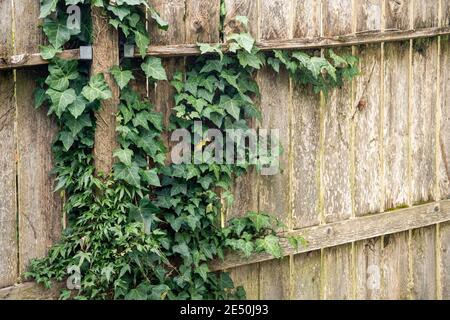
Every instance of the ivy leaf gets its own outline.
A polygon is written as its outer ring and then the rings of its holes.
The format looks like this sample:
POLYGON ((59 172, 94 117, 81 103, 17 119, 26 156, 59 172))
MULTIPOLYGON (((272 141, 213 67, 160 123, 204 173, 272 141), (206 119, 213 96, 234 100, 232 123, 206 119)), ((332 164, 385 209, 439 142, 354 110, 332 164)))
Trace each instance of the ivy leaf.
POLYGON ((233 99, 228 96, 224 95, 220 97, 220 106, 224 108, 227 112, 237 120, 241 119, 240 118, 240 107, 239 109, 240 104, 238 100, 234 98, 233 99))
POLYGON ((164 20, 161 17, 155 9, 151 8, 150 9, 150 15, 152 19, 154 19, 160 29, 164 30, 168 30, 169 26, 169 24, 164 20))
POLYGON ((111 73, 120 89, 121 89, 125 88, 132 79, 135 79, 132 73, 132 71, 128 70, 121 70, 120 66, 115 66, 110 69, 110 73, 111 73))
POLYGON ((73 136, 71 132, 67 131, 62 131, 59 135, 59 139, 63 144, 65 151, 69 151, 75 141, 73 136))
POLYGON ((180 255, 185 257, 190 258, 190 251, 188 247, 185 243, 184 243, 177 245, 173 246, 172 251, 175 253, 181 254, 180 255))
POLYGON ((140 201, 139 206, 130 205, 130 218, 132 221, 143 222, 146 234, 150 234, 153 227, 155 221, 160 221, 156 216, 156 214, 160 213, 160 209, 152 203, 149 199, 144 198, 140 201))
POLYGON ((248 214, 248 217, 253 224, 257 232, 259 232, 264 229, 269 228, 270 228, 271 224, 271 221, 269 216, 253 212, 248 214))
POLYGON ((209 60, 201 70, 200 73, 208 73, 212 71, 222 72, 223 66, 223 62, 219 60, 209 60))
POLYGON ((141 182, 139 172, 139 167, 133 163, 131 166, 127 166, 123 163, 119 163, 114 166, 114 175, 116 179, 125 181, 126 182, 132 186, 133 186, 140 189, 141 187, 141 182))
POLYGON ((197 273, 205 282, 207 279, 207 277, 209 272, 209 268, 207 264, 201 264, 199 267, 195 268, 195 273, 197 273))
POLYGON ((273 57, 269 57, 267 63, 268 61, 268 63, 273 69, 275 71, 278 73, 280 72, 280 60, 272 58, 273 57))
POLYGON ((39 18, 41 19, 46 17, 56 10, 56 6, 57 6, 59 0, 40 0, 40 14, 39 18))
POLYGON ((227 37, 227 41, 235 41, 238 45, 249 53, 252 53, 255 41, 252 36, 248 33, 242 33, 238 34, 231 34, 231 35, 227 37))
POLYGON ((82 91, 82 95, 90 102, 97 100, 106 100, 112 98, 112 93, 107 84, 102 73, 99 73, 91 78, 88 85, 84 87, 82 91))
POLYGON ((248 66, 252 67, 259 70, 261 67, 263 63, 259 58, 257 55, 244 51, 240 51, 239 53, 238 51, 238 58, 240 63, 244 68, 248 66))
POLYGON ((159 177, 157 173, 157 169, 153 169, 149 170, 146 170, 142 172, 142 175, 145 182, 152 186, 160 187, 161 185, 161 183, 159 177))
POLYGON ((280 240, 277 236, 271 235, 267 235, 266 237, 257 241, 258 243, 258 247, 266 252, 276 258, 280 258, 283 256, 283 252, 280 244, 280 240))
POLYGON ((130 9, 124 6, 108 6, 107 9, 112 12, 118 17, 120 21, 124 21, 122 20, 131 13, 130 9))
POLYGON ((124 5, 137 6, 146 2, 142 0, 117 0, 117 5, 120 6, 124 5))
POLYGON ((70 40, 71 35, 70 31, 65 24, 62 24, 56 21, 51 20, 47 18, 43 26, 43 30, 47 37, 49 42, 56 48, 60 48, 67 42, 70 40))
POLYGON ((57 54, 62 52, 62 49, 60 48, 56 48, 52 45, 47 45, 49 46, 40 46, 40 51, 41 57, 45 60, 50 60, 54 58, 57 54))
POLYGON ((92 127, 92 122, 89 115, 88 114, 84 114, 83 116, 77 119, 74 118, 69 116, 67 121, 66 122, 67 127, 69 128, 73 136, 74 137, 75 137, 86 127, 92 127))
POLYGON ((221 44, 212 45, 208 43, 197 43, 197 45, 198 45, 202 55, 208 54, 215 53, 219 55, 221 60, 223 59, 224 55, 222 51, 222 47, 221 44))
POLYGON ((42 106, 42 105, 47 99, 47 95, 45 90, 39 87, 35 89, 34 93, 35 107, 36 109, 42 106))
POLYGON ((82 95, 77 95, 76 99, 75 100, 68 108, 69 111, 76 120, 80 115, 82 115, 83 114, 87 106, 88 102, 82 95))
POLYGON ((141 64, 142 69, 145 73, 147 78, 150 78, 156 80, 167 80, 167 76, 164 67, 162 66, 162 62, 160 58, 151 57, 147 57, 144 63, 141 64))
POLYGON ((117 149, 113 154, 113 156, 119 159, 119 161, 127 166, 131 166, 132 165, 132 161, 133 151, 129 149, 117 149))
POLYGON ((76 94, 74 89, 68 89, 62 92, 51 88, 46 91, 46 94, 50 97, 52 104, 51 108, 60 119, 61 116, 68 106, 74 102, 76 98, 76 94))
POLYGON ((138 47, 141 57, 143 58, 146 56, 148 45, 149 47, 150 41, 149 37, 145 34, 136 30, 132 30, 134 31, 136 46, 138 47))

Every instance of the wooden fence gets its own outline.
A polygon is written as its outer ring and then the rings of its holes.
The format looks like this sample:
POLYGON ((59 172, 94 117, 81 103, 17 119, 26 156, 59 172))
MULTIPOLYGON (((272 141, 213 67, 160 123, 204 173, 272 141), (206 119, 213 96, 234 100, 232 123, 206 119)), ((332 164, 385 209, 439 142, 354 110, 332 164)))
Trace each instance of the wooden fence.
MULTIPOLYGON (((262 49, 321 49, 335 46, 339 52, 351 52, 359 56, 362 75, 342 89, 333 91, 328 99, 312 94, 311 90, 295 86, 284 70, 279 76, 265 68, 256 76, 261 89, 260 107, 263 115, 262 128, 279 128, 285 152, 282 157, 282 173, 272 177, 263 177, 253 173, 234 182, 235 205, 227 211, 227 219, 253 209, 273 213, 288 225, 290 234, 301 234, 309 241, 308 246, 295 251, 286 246, 286 257, 280 260, 271 260, 267 255, 257 255, 247 259, 230 255, 224 263, 216 263, 213 268, 229 270, 238 284, 243 284, 252 299, 450 299, 450 40, 450 0, 226 0, 228 15, 225 20, 225 31, 232 29, 234 15, 246 15, 250 20, 250 29, 262 49), (428 41, 416 40, 425 36, 428 41)), ((0 74, 0 288, 14 284, 30 259, 44 255, 61 231, 61 198, 52 192, 50 143, 55 131, 54 122, 47 117, 45 110, 34 110, 32 92, 34 81, 44 63, 36 54, 42 39, 38 24, 38 0, 0 0, 0 74)), ((147 54, 162 56, 169 75, 189 62, 186 56, 198 54, 196 42, 219 42, 220 0, 150 0, 172 27, 166 33, 149 26, 152 43, 147 54)), ((148 96, 167 117, 173 105, 172 90, 166 81, 148 89, 144 80, 138 78, 134 85, 144 95, 148 96)), ((11 288, 0 290, 0 298, 15 296, 11 288)), ((78 58, 79 51, 73 50, 63 53, 67 57, 78 58)))

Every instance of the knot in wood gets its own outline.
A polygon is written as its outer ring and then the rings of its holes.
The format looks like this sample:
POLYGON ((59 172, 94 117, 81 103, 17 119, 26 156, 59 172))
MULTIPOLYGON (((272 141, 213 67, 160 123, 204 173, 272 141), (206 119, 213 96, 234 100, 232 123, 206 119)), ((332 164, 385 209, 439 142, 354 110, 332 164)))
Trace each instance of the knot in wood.
POLYGON ((203 25, 202 21, 198 20, 195 20, 193 23, 194 28, 197 33, 200 33, 203 29, 203 25))

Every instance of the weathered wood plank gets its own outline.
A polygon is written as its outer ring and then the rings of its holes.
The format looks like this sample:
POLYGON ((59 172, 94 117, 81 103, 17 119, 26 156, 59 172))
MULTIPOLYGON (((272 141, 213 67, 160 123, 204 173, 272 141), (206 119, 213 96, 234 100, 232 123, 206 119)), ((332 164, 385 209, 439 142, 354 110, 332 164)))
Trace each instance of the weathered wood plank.
POLYGON ((440 71, 441 73, 440 78, 441 110, 442 115, 441 118, 441 125, 438 146, 439 146, 438 153, 440 167, 439 168, 439 178, 441 199, 446 199, 450 198, 450 45, 449 41, 443 40, 441 42, 441 64, 440 71))
POLYGON ((362 300, 378 300, 381 296, 381 256, 382 258, 381 249, 381 238, 374 238, 368 240, 357 242, 355 244, 355 275, 356 285, 355 299, 362 300))
POLYGON ((441 24, 442 26, 446 26, 450 25, 450 1, 448 0, 441 0, 442 2, 442 13, 441 24))
MULTIPOLYGON (((8 286, 13 284, 18 276, 17 272, 18 268, 17 222, 16 191, 16 141, 14 129, 15 129, 15 116, 16 112, 14 94, 14 76, 12 71, 0 71, 0 148, 1 152, 0 159, 0 288, 8 286)), ((0 4, 0 11, 4 17, 0 21, 0 56, 9 56, 13 54, 12 23, 12 2, 3 0, 0 4)))
POLYGON ((357 18, 356 31, 361 32, 377 30, 381 30, 382 6, 382 0, 356 0, 356 20, 357 18))
POLYGON ((292 152, 293 170, 292 174, 293 220, 293 228, 298 229, 319 224, 319 179, 319 159, 320 137, 320 95, 312 93, 312 88, 304 88, 295 86, 293 94, 292 127, 292 152))
MULTIPOLYGON (((20 54, 12 55, 0 54, 0 70, 5 69, 16 69, 28 67, 31 67, 48 64, 50 62, 41 58, 40 53, 24 53, 20 54)), ((73 49, 69 50, 66 50, 56 56, 62 59, 72 60, 76 60, 80 59, 80 49, 73 49)))
POLYGON ((413 54, 413 69, 412 98, 411 130, 412 134, 411 138, 412 166, 412 202, 417 203, 426 202, 434 199, 435 195, 436 172, 435 167, 435 135, 436 121, 435 120, 437 88, 437 39, 428 41, 422 46, 417 42, 413 54))
POLYGON ((321 271, 321 252, 318 250, 299 255, 294 256, 294 259, 292 267, 292 299, 297 300, 320 300, 321 271))
POLYGON ((169 29, 165 31, 158 28, 157 24, 152 20, 149 24, 149 31, 151 42, 152 44, 161 45, 165 45, 185 43, 186 35, 186 28, 183 22, 186 9, 186 0, 152 0, 151 5, 169 25, 169 29))
POLYGON ((352 293, 352 245, 350 244, 324 249, 323 254, 323 263, 322 276, 323 294, 322 298, 326 300, 348 300, 353 298, 352 293))
POLYGON ((258 5, 257 1, 251 0, 225 0, 225 4, 227 12, 224 22, 224 31, 226 35, 230 34, 234 32, 243 31, 242 26, 235 20, 236 16, 246 16, 249 20, 249 31, 256 40, 258 37, 258 5))
POLYGON ((260 299, 265 300, 288 300, 290 291, 290 265, 289 256, 281 260, 275 260, 264 262, 260 264, 260 299))
POLYGON ((186 24, 186 43, 209 42, 219 42, 220 34, 219 35, 220 15, 220 0, 186 0, 186 16, 185 20, 186 24))
POLYGON ((231 278, 232 278, 236 288, 241 286, 245 289, 246 293, 246 298, 249 300, 259 300, 259 275, 260 273, 259 268, 259 264, 248 264, 229 270, 231 278))
POLYGON ((354 111, 355 141, 355 214, 359 216, 383 211, 380 206, 381 192, 381 142, 380 125, 381 117, 380 113, 381 99, 381 50, 379 46, 374 45, 372 46, 358 47, 356 55, 360 57, 360 65, 361 75, 356 80, 355 106, 357 104, 354 111))
MULTIPOLYGON (((450 200, 445 200, 440 202, 428 204, 400 210, 361 217, 349 220, 340 221, 332 224, 316 226, 295 231, 290 232, 283 237, 281 242, 285 256, 314 251, 320 249, 334 247, 353 242, 374 238, 429 226, 450 221, 450 200), (287 236, 303 236, 309 245, 295 249, 288 245, 287 236)), ((221 270, 247 264, 265 261, 273 259, 270 255, 264 254, 258 254, 247 258, 243 258, 239 255, 235 255, 231 254, 226 257, 225 261, 215 261, 209 266, 213 270, 221 270)))
POLYGON ((390 30, 388 29, 392 29, 405 30, 410 29, 410 15, 412 10, 411 1, 413 0, 385 0, 386 2, 385 7, 386 5, 385 24, 385 29, 390 30))
POLYGON ((267 40, 272 39, 288 39, 292 38, 291 25, 291 0, 260 0, 260 31, 261 39, 267 40))
POLYGON ((0 289, 0 300, 56 300, 60 295, 60 291, 63 287, 63 284, 54 284, 51 289, 47 289, 44 287, 33 282, 23 283, 2 289, 0 289))
POLYGON ((404 42, 402 43, 385 45, 384 84, 384 99, 384 165, 385 209, 387 210, 406 205, 408 202, 409 187, 408 182, 408 96, 408 77, 404 76, 409 73, 409 43, 404 42))
POLYGON ((404 300, 408 298, 408 293, 409 281, 408 277, 409 273, 409 253, 408 246, 409 232, 404 232, 390 235, 386 235, 383 237, 382 250, 382 287, 381 285, 382 291, 381 298, 385 300, 404 300))
MULTIPOLYGON (((61 198, 53 192, 53 180, 49 173, 53 168, 51 146, 57 130, 56 121, 48 116, 45 108, 35 110, 33 92, 35 85, 35 79, 44 75, 39 71, 18 70, 16 76, 17 122, 18 166, 18 185, 19 239, 19 272, 25 271, 30 259, 44 256, 53 243, 58 240, 61 232, 61 198)), ((38 25, 39 3, 33 0, 15 1, 15 17, 21 17, 15 20, 15 30, 21 30, 15 33, 15 52, 37 52, 39 44, 43 43, 41 30, 38 25)))
POLYGON ((352 20, 353 22, 352 13, 353 13, 352 6, 352 0, 323 0, 323 18, 322 24, 323 26, 324 36, 346 35, 352 33, 352 20))
POLYGON ((413 1, 414 7, 413 11, 414 13, 414 28, 419 29, 421 28, 434 27, 438 26, 439 22, 439 16, 438 12, 439 8, 439 0, 425 1, 418 1, 413 1))
POLYGON ((413 230, 411 242, 412 274, 411 298, 419 300, 432 300, 436 299, 436 226, 431 226, 431 227, 413 230))
POLYGON ((445 223, 440 226, 440 237, 439 241, 440 245, 440 256, 441 260, 439 261, 441 274, 440 275, 441 283, 440 283, 442 295, 443 300, 450 300, 450 223, 445 223))
POLYGON ((313 38, 321 36, 321 2, 314 0, 294 0, 294 8, 295 10, 294 15, 293 38, 313 38))

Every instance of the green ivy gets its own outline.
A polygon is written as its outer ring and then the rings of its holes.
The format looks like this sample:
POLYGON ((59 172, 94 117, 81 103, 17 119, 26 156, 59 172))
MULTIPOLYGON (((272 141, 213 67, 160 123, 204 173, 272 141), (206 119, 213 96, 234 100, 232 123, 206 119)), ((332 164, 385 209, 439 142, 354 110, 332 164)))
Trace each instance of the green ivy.
MULTIPOLYGON (((263 53, 256 48, 254 39, 247 32, 227 35, 225 52, 221 45, 199 44, 203 55, 195 59, 184 72, 178 72, 170 81, 176 92, 174 108, 168 129, 164 127, 162 114, 155 111, 155 106, 132 90, 129 82, 135 78, 131 70, 117 65, 109 70, 121 91, 117 125, 119 147, 114 153, 116 163, 110 176, 96 176, 92 155, 96 125, 95 112, 99 110, 101 101, 112 97, 103 74, 89 76, 89 65, 83 62, 62 60, 55 56, 65 48, 90 42, 90 22, 76 32, 66 27, 66 6, 78 3, 87 17, 92 6, 102 7, 111 25, 120 30, 127 42, 136 44, 143 59, 141 67, 150 83, 169 80, 160 59, 145 56, 149 40, 145 28, 143 7, 162 29, 169 27, 144 0, 116 0, 114 5, 102 0, 41 0, 41 18, 45 18, 43 28, 50 45, 42 47, 41 56, 49 60, 48 77, 39 81, 35 96, 36 107, 46 106, 59 125, 59 132, 53 146, 55 162, 56 190, 66 198, 64 212, 69 222, 61 241, 52 248, 46 258, 33 261, 26 276, 50 287, 52 280, 63 281, 70 275, 70 270, 81 270, 80 290, 73 292, 64 289, 60 298, 93 299, 240 299, 246 297, 243 288, 235 288, 228 272, 210 272, 209 265, 213 260, 224 258, 226 251, 240 252, 244 257, 264 252, 279 258, 284 255, 275 230, 285 227, 267 214, 251 212, 229 221, 223 229, 219 219, 223 209, 222 198, 231 206, 233 199, 231 188, 233 180, 251 169, 248 165, 217 164, 206 161, 201 164, 167 164, 166 157, 168 151, 161 138, 163 134, 182 127, 202 137, 208 130, 247 129, 252 118, 261 119, 260 111, 254 101, 260 92, 254 74, 267 65, 279 72, 284 67, 298 84, 311 84, 317 92, 340 86, 357 74, 356 59, 350 56, 339 57, 330 51, 327 57, 317 57, 298 52, 275 51, 269 54, 263 53), (200 133, 195 125, 200 120, 204 125, 200 133)), ((258 158, 257 169, 271 164, 271 157, 258 158)), ((290 238, 289 242, 294 248, 304 244, 301 238, 290 238)), ((209 141, 202 140, 200 144, 193 144, 192 149, 205 148, 209 141)), ((242 24, 247 25, 247 18, 237 17, 242 24)))

